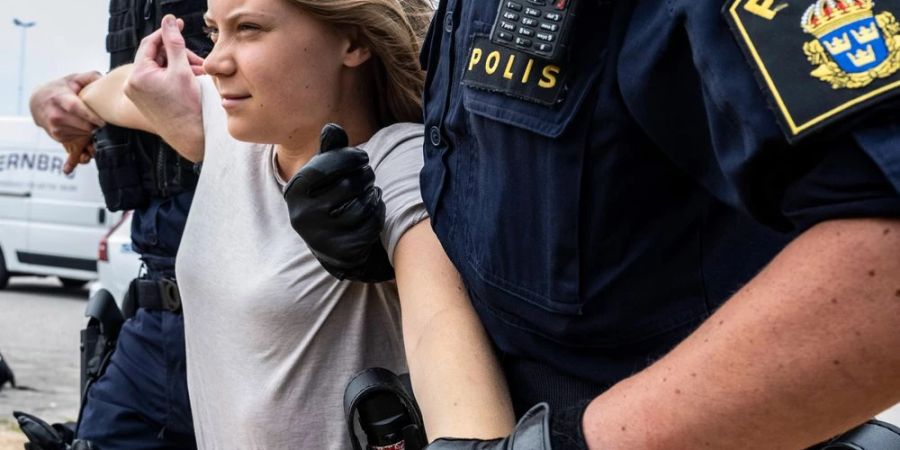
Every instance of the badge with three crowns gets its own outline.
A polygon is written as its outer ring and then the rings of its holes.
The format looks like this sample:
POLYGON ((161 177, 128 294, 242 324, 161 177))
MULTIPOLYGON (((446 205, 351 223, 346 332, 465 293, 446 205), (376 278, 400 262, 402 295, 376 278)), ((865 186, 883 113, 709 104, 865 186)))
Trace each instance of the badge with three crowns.
POLYGON ((877 79, 889 77, 900 69, 900 24, 889 10, 874 15, 874 0, 819 0, 805 10, 801 20, 802 29, 816 38, 805 43, 803 49, 810 63, 817 67, 811 72, 812 76, 830 84, 833 89, 856 89, 865 87, 877 79))
POLYGON ((900 105, 900 22, 894 17, 900 13, 900 0, 727 0, 722 12, 757 80, 787 139, 793 143, 829 129, 840 131, 853 126, 853 120, 862 118, 874 111, 876 106, 885 104, 900 105))

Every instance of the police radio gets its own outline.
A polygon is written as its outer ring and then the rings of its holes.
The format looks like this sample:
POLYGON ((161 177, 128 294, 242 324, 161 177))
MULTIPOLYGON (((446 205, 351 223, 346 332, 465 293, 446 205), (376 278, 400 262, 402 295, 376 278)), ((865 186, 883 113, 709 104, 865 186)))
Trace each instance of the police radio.
POLYGON ((573 27, 577 0, 501 0, 491 34, 491 42, 520 51, 529 55, 552 61, 557 61, 565 57, 565 52, 569 44, 569 38, 573 27))

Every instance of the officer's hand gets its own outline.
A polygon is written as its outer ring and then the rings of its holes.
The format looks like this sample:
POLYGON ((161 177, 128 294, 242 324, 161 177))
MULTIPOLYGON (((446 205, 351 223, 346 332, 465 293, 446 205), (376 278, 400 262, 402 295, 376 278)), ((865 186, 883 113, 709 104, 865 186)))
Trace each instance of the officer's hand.
POLYGON ((521 418, 510 436, 502 439, 496 439, 487 441, 479 440, 451 439, 437 439, 425 449, 427 450, 552 450, 551 443, 550 416, 549 406, 544 402, 532 408, 521 418))
POLYGON ((63 168, 64 173, 70 174, 76 165, 87 163, 94 154, 91 145, 91 133, 94 128, 104 126, 104 121, 91 110, 77 95, 87 85, 101 77, 96 71, 72 74, 45 84, 36 89, 31 96, 29 105, 34 122, 46 131, 51 138, 63 144, 69 156, 63 168))
POLYGON ((17 411, 13 413, 23 433, 29 441, 26 445, 26 448, 41 450, 66 450, 73 437, 73 433, 64 429, 62 425, 58 424, 52 426, 38 417, 17 411))
POLYGON ((394 272, 380 239, 385 217, 385 206, 381 198, 381 190, 374 186, 375 175, 368 163, 368 155, 360 149, 348 147, 348 137, 339 125, 329 124, 322 129, 320 153, 315 156, 292 177, 284 193, 292 226, 305 242, 325 269, 337 278, 369 282, 378 282, 394 279, 394 272))

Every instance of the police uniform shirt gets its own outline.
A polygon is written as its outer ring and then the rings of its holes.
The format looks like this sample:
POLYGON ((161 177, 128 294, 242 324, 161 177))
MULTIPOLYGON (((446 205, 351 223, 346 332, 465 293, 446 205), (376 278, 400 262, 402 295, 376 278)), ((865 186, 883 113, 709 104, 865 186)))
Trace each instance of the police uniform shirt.
MULTIPOLYGON (((785 0, 765 10, 763 1, 741 0, 738 7, 774 12, 776 20, 755 24, 764 33, 751 36, 751 44, 764 48, 761 36, 792 32, 797 46, 770 45, 777 50, 764 55, 769 66, 794 64, 801 76, 767 83, 758 63, 725 21, 732 1, 580 1, 567 59, 550 63, 491 41, 500 1, 442 0, 423 49, 422 62, 428 73, 425 94, 425 165, 421 177, 422 194, 438 236, 465 279, 471 298, 498 350, 519 409, 530 406, 516 392, 529 389, 529 372, 516 373, 517 363, 533 362, 601 389, 647 366, 689 333, 777 253, 790 238, 818 222, 840 217, 900 217, 900 132, 894 86, 900 74, 892 71, 858 92, 827 87, 822 95, 785 97, 827 83, 808 74, 816 69, 804 54, 805 35, 800 20, 778 20, 811 9, 806 22, 824 23, 829 11, 813 0, 785 0), (862 106, 845 108, 801 131, 779 124, 791 114, 813 116, 820 99, 862 106), (782 92, 788 111, 779 110, 773 91, 782 92), (861 101, 827 98, 832 91, 861 101)), ((873 37, 859 26, 846 35, 865 39, 873 37)), ((861 18, 870 2, 852 0, 861 18)), ((872 14, 900 5, 883 0, 872 14)), ((868 46, 852 51, 864 61, 868 46)))

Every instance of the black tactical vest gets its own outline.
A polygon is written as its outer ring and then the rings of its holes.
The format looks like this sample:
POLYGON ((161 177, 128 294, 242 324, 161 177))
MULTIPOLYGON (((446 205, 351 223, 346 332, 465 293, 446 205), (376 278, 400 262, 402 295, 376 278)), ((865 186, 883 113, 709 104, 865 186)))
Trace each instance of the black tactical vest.
MULTIPOLYGON (((166 198, 195 188, 197 180, 194 164, 181 157, 158 136, 143 132, 109 125, 95 132, 94 140, 101 187, 105 196, 107 207, 112 210, 125 210, 143 207, 150 198, 166 198)), ((212 48, 212 44, 203 31, 203 15, 206 10, 206 0, 111 0, 109 11, 110 15, 106 47, 110 55, 110 69, 132 62, 141 39, 160 27, 161 19, 167 14, 172 14, 186 22, 183 32, 187 48, 204 58, 212 48)))

